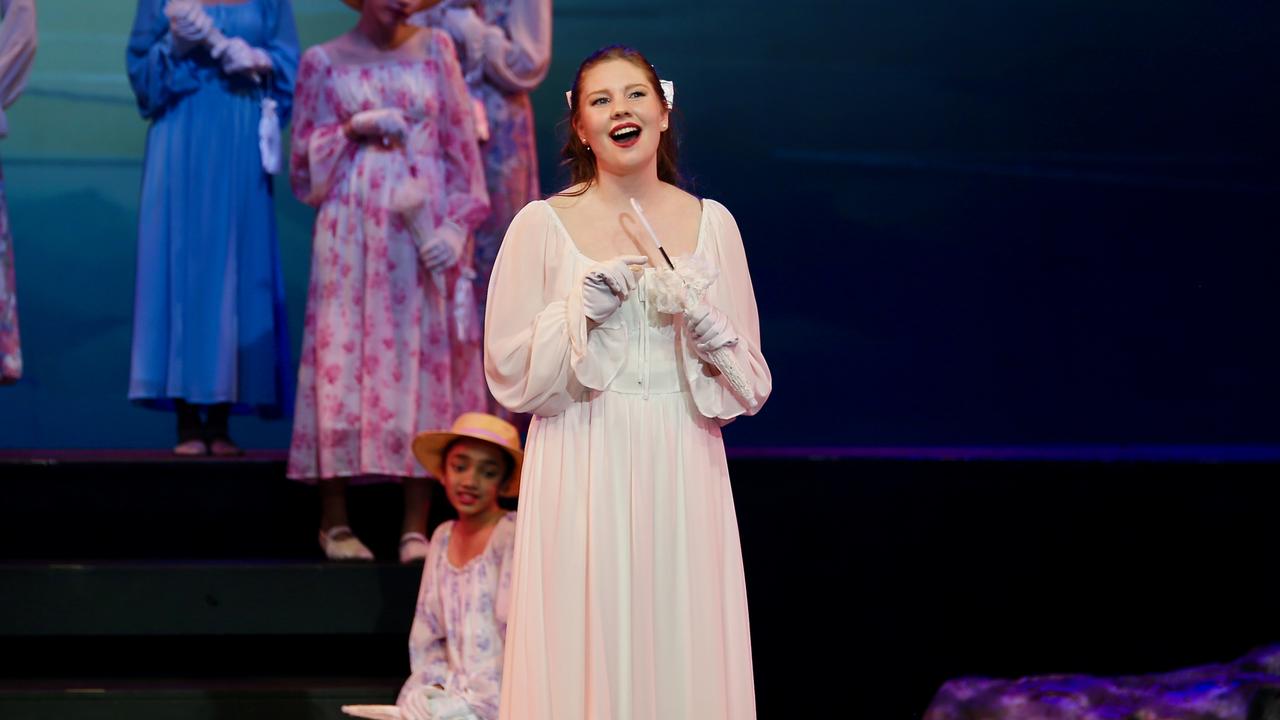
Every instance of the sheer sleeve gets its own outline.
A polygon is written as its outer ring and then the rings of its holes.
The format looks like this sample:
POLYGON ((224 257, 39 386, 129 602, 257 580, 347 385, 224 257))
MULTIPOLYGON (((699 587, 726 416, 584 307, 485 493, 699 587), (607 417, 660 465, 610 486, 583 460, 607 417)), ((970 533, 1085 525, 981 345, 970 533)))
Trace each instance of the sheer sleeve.
POLYGON ((445 685, 449 671, 446 647, 446 632, 439 590, 439 580, 452 526, 452 522, 441 525, 433 535, 423 569, 419 593, 409 639, 410 676, 401 689, 399 703, 403 704, 410 693, 416 689, 436 684, 445 685))
POLYGON ((331 78, 332 68, 322 47, 316 46, 304 52, 298 74, 290 155, 290 177, 292 188, 299 199, 312 206, 319 206, 352 162, 358 146, 343 133, 341 121, 337 116, 331 78))
POLYGON ((476 135, 472 102, 462 75, 453 43, 446 32, 435 28, 428 30, 432 35, 433 54, 440 72, 439 82, 440 96, 439 139, 445 164, 445 183, 446 205, 444 211, 444 221, 458 226, 469 233, 483 222, 489 211, 489 199, 476 135))
POLYGON ((719 277, 706 292, 705 300, 726 314, 739 336, 739 342, 733 349, 735 358, 753 390, 756 407, 752 409, 731 390, 727 381, 698 358, 686 333, 681 333, 682 357, 687 381, 699 412, 705 416, 727 422, 742 414, 754 415, 768 398, 772 387, 771 373, 761 352, 759 321, 756 303, 742 239, 735 220, 725 207, 711 200, 704 200, 710 242, 705 250, 710 260, 719 270, 719 277))
POLYGON ((544 416, 557 415, 574 402, 585 398, 589 390, 603 390, 622 368, 627 346, 627 330, 619 312, 601 324, 589 326, 581 305, 582 272, 570 257, 570 240, 557 234, 553 211, 544 201, 531 202, 513 219, 497 257, 490 281, 485 324, 485 370, 490 391, 498 402, 514 412, 528 412, 544 416))
POLYGON ((550 0, 513 0, 509 7, 504 28, 494 28, 502 32, 491 32, 487 39, 484 54, 485 75, 497 86, 508 92, 531 92, 542 82, 548 71, 551 53, 552 10, 550 0))
POLYGON ((178 57, 173 54, 168 21, 163 12, 164 0, 139 0, 126 52, 126 64, 130 82, 142 117, 151 119, 161 115, 182 97, 198 89, 200 85, 195 62, 189 57, 178 57))
MULTIPOLYGON (((35 55, 37 44, 36 12, 33 0, 2 0, 0 8, 3 12, 3 20, 0 24, 0 107, 7 108, 15 102, 25 85, 35 55)), ((0 138, 7 136, 8 127, 5 113, 0 109, 0 138)))
POLYGON ((282 129, 288 124, 294 99, 295 80, 298 68, 299 45, 295 22, 290 0, 276 0, 267 19, 267 44, 263 49, 269 56, 273 66, 270 78, 269 94, 277 103, 277 112, 282 129))

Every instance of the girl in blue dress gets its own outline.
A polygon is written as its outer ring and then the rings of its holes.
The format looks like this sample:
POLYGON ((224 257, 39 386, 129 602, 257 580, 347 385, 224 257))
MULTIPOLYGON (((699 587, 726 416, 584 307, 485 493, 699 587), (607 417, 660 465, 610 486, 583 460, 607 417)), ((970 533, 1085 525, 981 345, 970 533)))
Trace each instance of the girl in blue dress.
POLYGON ((129 398, 147 406, 178 410, 178 455, 239 454, 226 429, 231 410, 277 417, 285 410, 289 359, 270 172, 279 167, 278 128, 288 124, 299 47, 289 0, 246 0, 222 3, 178 0, 140 0, 127 51, 127 70, 142 116, 150 121, 141 191, 134 326, 129 398))

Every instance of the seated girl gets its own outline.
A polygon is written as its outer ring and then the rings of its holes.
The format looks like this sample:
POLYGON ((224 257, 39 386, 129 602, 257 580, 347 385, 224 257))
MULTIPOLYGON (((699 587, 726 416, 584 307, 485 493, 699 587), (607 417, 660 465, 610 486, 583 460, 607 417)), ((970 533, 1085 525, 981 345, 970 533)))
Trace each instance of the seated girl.
POLYGON ((432 476, 440 478, 449 501, 458 513, 458 520, 442 523, 434 532, 424 567, 420 592, 410 636, 411 675, 403 687, 398 702, 401 717, 413 720, 496 720, 498 713, 514 543, 515 515, 498 506, 499 495, 514 496, 518 487, 522 453, 517 429, 506 421, 484 413, 461 414, 449 431, 423 432, 412 443, 416 458, 432 476))

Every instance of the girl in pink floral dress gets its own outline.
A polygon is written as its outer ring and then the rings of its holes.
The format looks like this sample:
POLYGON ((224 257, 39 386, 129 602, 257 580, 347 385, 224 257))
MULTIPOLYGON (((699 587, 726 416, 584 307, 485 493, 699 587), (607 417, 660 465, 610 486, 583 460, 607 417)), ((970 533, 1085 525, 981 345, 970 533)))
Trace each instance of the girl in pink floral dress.
POLYGON ((347 482, 404 481, 406 498, 400 560, 417 561, 426 555, 427 480, 412 456, 411 440, 420 428, 445 426, 462 412, 485 409, 486 398, 473 297, 470 234, 487 215, 488 205, 469 96, 447 33, 406 25, 405 18, 424 4, 416 0, 363 0, 360 20, 352 31, 303 53, 297 84, 290 165, 293 190, 305 202, 318 208, 288 477, 305 482, 320 482, 322 506, 320 544, 331 559, 372 559, 372 554, 348 528, 345 495, 347 482))

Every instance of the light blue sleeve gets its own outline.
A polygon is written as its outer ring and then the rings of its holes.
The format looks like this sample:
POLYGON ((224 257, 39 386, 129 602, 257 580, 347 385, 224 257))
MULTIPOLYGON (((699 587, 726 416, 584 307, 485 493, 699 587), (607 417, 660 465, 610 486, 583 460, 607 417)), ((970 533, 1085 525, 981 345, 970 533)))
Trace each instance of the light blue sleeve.
POLYGON ((126 65, 131 86, 135 94, 139 109, 143 117, 151 119, 161 115, 182 97, 198 89, 200 82, 193 59, 173 56, 168 21, 163 12, 164 0, 139 0, 126 52, 126 65))

